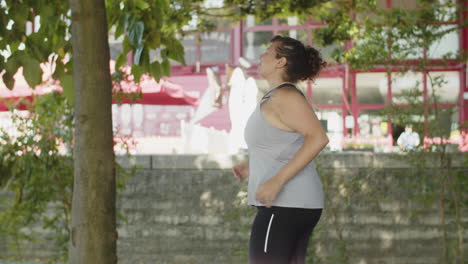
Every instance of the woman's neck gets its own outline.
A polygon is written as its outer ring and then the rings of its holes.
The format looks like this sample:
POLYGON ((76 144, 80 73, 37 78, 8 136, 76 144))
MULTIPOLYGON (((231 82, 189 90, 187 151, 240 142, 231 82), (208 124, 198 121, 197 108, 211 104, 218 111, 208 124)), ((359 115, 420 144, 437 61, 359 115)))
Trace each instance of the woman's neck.
POLYGON ((269 89, 272 89, 276 87, 285 82, 287 82, 281 78, 271 78, 266 80, 267 81, 269 85, 269 89))

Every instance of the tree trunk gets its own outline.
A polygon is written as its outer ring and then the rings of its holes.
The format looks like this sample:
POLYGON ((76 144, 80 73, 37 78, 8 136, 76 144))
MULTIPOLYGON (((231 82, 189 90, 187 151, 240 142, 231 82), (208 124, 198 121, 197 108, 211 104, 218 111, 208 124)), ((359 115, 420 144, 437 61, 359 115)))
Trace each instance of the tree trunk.
POLYGON ((109 59, 108 33, 104 0, 70 0, 72 15, 72 28, 74 69, 75 111, 74 179, 71 226, 71 240, 69 250, 70 264, 84 264, 97 263, 102 264, 117 263, 116 248, 117 234, 116 230, 115 187, 115 173, 111 109, 112 98, 109 59))

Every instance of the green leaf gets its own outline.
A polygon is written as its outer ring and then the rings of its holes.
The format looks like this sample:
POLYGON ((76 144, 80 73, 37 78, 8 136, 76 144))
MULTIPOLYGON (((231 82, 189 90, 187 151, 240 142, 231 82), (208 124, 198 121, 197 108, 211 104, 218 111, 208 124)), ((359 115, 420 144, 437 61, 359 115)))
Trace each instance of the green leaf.
POLYGON ((16 73, 21 64, 20 60, 18 59, 22 56, 21 55, 20 53, 13 53, 8 59, 5 66, 6 71, 13 75, 16 73))
POLYGON ((170 76, 171 68, 171 67, 170 63, 168 59, 164 59, 161 65, 162 67, 162 72, 164 76, 170 76))
POLYGON ((149 48, 147 49, 153 50, 159 48, 161 44, 161 32, 155 29, 154 32, 149 33, 151 34, 148 34, 145 40, 145 45, 149 48))
POLYGON ((29 56, 23 56, 22 58, 23 70, 23 74, 29 86, 33 88, 38 85, 42 82, 42 70, 39 65, 39 61, 36 60, 36 59, 29 56))
POLYGON ((157 82, 159 82, 162 76, 162 70, 161 65, 157 60, 150 65, 150 73, 152 77, 156 79, 157 82))
POLYGON ((14 22, 14 27, 21 32, 25 32, 25 24, 29 16, 29 10, 19 5, 14 5, 14 7, 9 10, 10 17, 15 23, 14 22))
POLYGON ((141 45, 143 43, 143 39, 144 29, 145 27, 143 22, 139 22, 135 24, 134 28, 136 36, 136 44, 141 45))
POLYGON ((56 67, 55 65, 55 70, 52 76, 53 79, 57 80, 61 79, 62 74, 63 76, 64 70, 64 65, 62 61, 59 56, 59 58, 55 61, 56 67))
POLYGON ((174 38, 170 39, 169 39, 167 47, 167 57, 182 63, 184 65, 185 65, 184 50, 184 48, 180 41, 174 38))
POLYGON ((143 72, 140 66, 136 65, 132 65, 131 72, 132 73, 134 77, 134 81, 138 83, 140 82, 141 74, 142 76, 143 72))
POLYGON ((140 60, 143 50, 143 46, 141 45, 135 50, 134 59, 134 64, 139 65, 140 65, 140 60))
POLYGON ((148 72, 150 71, 150 55, 149 51, 147 47, 144 47, 144 48, 141 55, 140 60, 140 64, 143 68, 143 71, 148 72))
POLYGON ((73 78, 72 74, 63 74, 61 80, 60 78, 60 83, 63 89, 63 92, 65 96, 71 105, 75 104, 74 103, 74 93, 73 82, 73 78))
POLYGON ((123 45, 122 43, 123 49, 123 53, 126 54, 132 50, 131 44, 128 36, 126 36, 125 38, 124 36, 123 45))
MULTIPOLYGON (((41 5, 39 7, 37 12, 39 13, 37 14, 41 14, 41 17, 45 17, 49 18, 53 16, 54 16, 54 7, 52 2, 49 2, 49 4, 41 5)), ((44 2, 47 3, 47 1, 44 2)))
POLYGON ((10 74, 7 70, 3 75, 2 77, 3 81, 8 89, 12 90, 14 86, 15 82, 15 80, 13 78, 13 74, 10 74))
POLYGON ((163 6, 161 6, 165 3, 157 3, 153 9, 153 16, 155 20, 157 28, 158 27, 162 27, 163 22, 164 14, 163 6))
POLYGON ((4 56, 0 54, 0 69, 4 69, 5 67, 5 60, 4 56))
POLYGON ((125 14, 121 16, 118 24, 116 28, 115 35, 114 37, 117 39, 118 38, 124 33, 125 29, 125 27, 127 23, 129 16, 129 14, 125 14))
POLYGON ((124 53, 120 53, 117 57, 115 67, 115 71, 116 71, 121 67, 127 62, 127 58, 125 54, 124 53))
POLYGON ((74 60, 72 56, 69 61, 65 64, 65 67, 67 71, 68 72, 72 73, 74 68, 74 60))
POLYGON ((36 32, 37 33, 33 33, 27 37, 25 43, 26 47, 26 51, 30 49, 29 53, 33 54, 34 57, 41 61, 47 61, 49 55, 51 54, 50 47, 47 43, 44 42, 44 36, 36 32))
POLYGON ((129 26, 130 27, 128 31, 129 31, 128 37, 132 46, 135 47, 140 46, 143 41, 144 26, 143 22, 139 21, 141 22, 134 23, 129 26))
POLYGON ((14 41, 16 42, 13 42, 9 44, 10 52, 13 53, 17 51, 19 46, 22 43, 18 41, 14 41))
POLYGON ((130 32, 130 29, 133 28, 135 23, 136 23, 135 16, 133 13, 129 13, 131 14, 128 14, 128 18, 126 15, 127 20, 126 18, 126 28, 127 32, 130 32))
POLYGON ((150 7, 148 3, 143 0, 134 0, 134 3, 136 7, 142 10, 148 9, 150 7))

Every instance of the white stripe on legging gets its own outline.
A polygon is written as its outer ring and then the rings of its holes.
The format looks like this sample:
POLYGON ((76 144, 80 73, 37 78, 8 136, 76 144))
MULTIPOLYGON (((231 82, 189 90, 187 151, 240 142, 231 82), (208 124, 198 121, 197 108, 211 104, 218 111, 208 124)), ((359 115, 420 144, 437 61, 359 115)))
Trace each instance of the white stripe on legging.
POLYGON ((264 251, 265 253, 267 252, 267 248, 269 233, 272 222, 274 215, 273 213, 270 219, 266 235, 264 247, 264 251))

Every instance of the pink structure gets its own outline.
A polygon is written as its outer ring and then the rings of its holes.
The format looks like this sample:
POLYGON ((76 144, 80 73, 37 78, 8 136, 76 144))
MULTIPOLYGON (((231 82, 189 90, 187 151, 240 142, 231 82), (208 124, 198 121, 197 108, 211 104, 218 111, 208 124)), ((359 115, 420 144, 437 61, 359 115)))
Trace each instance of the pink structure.
MULTIPOLYGON (((467 62, 460 62, 453 59, 442 59, 442 53, 448 51, 468 53, 468 27, 464 27, 456 32, 450 34, 439 43, 428 50, 422 49, 417 52, 430 62, 425 71, 413 72, 404 76, 398 75, 400 65, 415 65, 420 62, 415 59, 410 59, 396 64, 391 70, 391 75, 387 77, 387 69, 380 65, 367 71, 351 69, 348 64, 333 64, 323 71, 314 83, 308 82, 304 84, 307 96, 331 133, 338 138, 342 148, 357 146, 378 146, 390 151, 399 134, 404 128, 393 125, 391 119, 378 117, 377 112, 389 104, 396 103, 402 107, 408 106, 398 101, 395 95, 401 91, 418 85, 423 94, 422 100, 427 102, 431 91, 429 77, 443 75, 449 82, 441 88, 443 101, 436 106, 440 108, 456 107, 456 116, 450 117, 448 121, 453 136, 449 139, 427 138, 427 127, 422 141, 425 146, 442 142, 458 143, 460 151, 468 151, 468 97, 467 62)), ((163 136, 180 137, 180 121, 190 122, 191 114, 200 97, 208 86, 206 68, 210 67, 219 73, 222 79, 226 80, 227 66, 239 66, 241 57, 251 61, 252 67, 246 70, 248 75, 258 79, 257 72, 258 57, 273 36, 278 34, 290 36, 321 49, 325 58, 329 57, 330 50, 337 47, 319 47, 313 40, 313 31, 326 25, 311 18, 301 22, 296 18, 281 19, 275 18, 258 24, 253 17, 249 17, 232 27, 227 24, 214 32, 206 33, 189 33, 181 40, 185 48, 187 66, 173 63, 171 76, 158 84, 149 79, 142 87, 144 96, 139 103, 148 105, 140 110, 147 116, 157 116, 157 122, 153 119, 134 121, 125 107, 116 111, 120 115, 115 119, 118 124, 122 118, 129 131, 126 135, 133 135, 135 131, 146 136, 163 136), (151 124, 155 126, 145 128, 151 124)), ((225 105, 199 122, 199 125, 227 131, 231 129, 228 110, 225 105)), ((414 8, 417 1, 379 0, 380 6, 384 8, 414 8)), ((441 23, 446 28, 458 26, 468 19, 468 1, 456 0, 467 7, 460 16, 460 20, 441 23)), ((115 41, 111 45, 111 56, 114 60, 123 45, 115 41)), ((0 87, 0 97, 15 99, 18 95, 13 92, 0 87)), ((427 123, 430 109, 426 109, 422 122, 427 123)), ((354 44, 350 42, 339 48, 348 49, 354 44)), ((0 100, 0 111, 7 110, 0 100)), ((429 107, 435 108, 436 104, 429 107)), ((43 91, 37 88, 37 92, 43 91)))
MULTIPOLYGON (((390 120, 385 120, 381 126, 387 135, 381 139, 369 138, 363 131, 363 125, 360 120, 360 116, 364 115, 369 116, 376 111, 395 101, 394 94, 400 89, 399 84, 404 84, 403 80, 399 81, 392 80, 398 77, 398 66, 391 69, 392 76, 386 76, 386 81, 371 89, 365 87, 366 76, 384 76, 388 70, 379 66, 367 71, 359 70, 351 70, 347 64, 329 66, 320 76, 319 81, 328 79, 334 82, 340 79, 341 87, 341 100, 319 100, 323 93, 316 85, 310 82, 306 84, 307 94, 317 111, 333 111, 341 115, 342 123, 343 145, 350 142, 387 145, 391 146, 396 139, 398 132, 403 128, 396 128, 390 120), (378 100, 366 102, 365 95, 367 91, 379 90, 385 95, 378 100)), ((248 55, 248 48, 258 49, 257 39, 268 42, 269 38, 277 34, 288 35, 295 37, 310 45, 314 45, 312 31, 325 25, 310 18, 304 24, 294 23, 285 23, 284 19, 275 18, 265 23, 258 25, 248 19, 240 22, 234 28, 225 28, 209 34, 220 34, 228 37, 224 51, 225 58, 221 60, 206 59, 206 55, 210 53, 210 44, 206 44, 203 33, 196 33, 193 39, 202 39, 201 44, 184 40, 186 51, 193 56, 188 60, 188 66, 174 65, 172 75, 179 79, 191 78, 205 74, 206 67, 217 67, 221 75, 225 75, 225 64, 239 65, 239 57, 250 59, 253 65, 247 72, 252 76, 257 77, 256 69, 258 54, 256 50, 248 55), (187 50, 187 46, 193 48, 187 50)), ((438 107, 445 108, 453 106, 457 108, 458 115, 457 120, 451 120, 452 123, 465 124, 468 120, 468 104, 467 63, 462 63, 439 56, 436 48, 429 50, 421 50, 422 54, 430 61, 427 71, 414 73, 410 79, 419 81, 423 94, 423 100, 427 101, 430 87, 427 75, 449 75, 451 87, 442 92, 448 96, 447 100, 438 105, 438 107), (453 81, 457 83, 453 89, 453 81)), ((444 50, 463 51, 468 52, 468 27, 463 27, 457 34, 453 34, 439 44, 444 50), (458 39, 458 44, 453 40, 458 39)), ((468 150, 468 132, 466 127, 459 130, 459 145, 462 150, 468 150)), ((464 12, 459 21, 447 22, 443 23, 446 27, 457 26, 467 19, 468 15, 464 12)), ((383 0, 382 3, 386 8, 399 7, 402 1, 383 0)), ((409 60, 401 63, 412 65, 418 64, 417 60, 409 60)), ((344 48, 352 47, 353 43, 347 43, 344 48)), ((433 140, 425 138, 424 142, 433 142, 433 140)), ((468 6, 468 2, 459 0, 459 3, 463 3, 468 6)), ((324 55, 328 47, 323 47, 324 55)), ((375 127, 379 124, 368 124, 375 127)), ((427 122, 427 110, 425 114, 427 122)))

